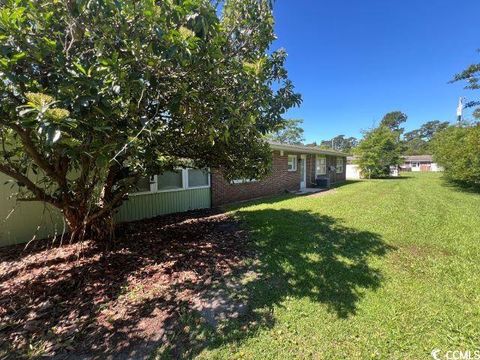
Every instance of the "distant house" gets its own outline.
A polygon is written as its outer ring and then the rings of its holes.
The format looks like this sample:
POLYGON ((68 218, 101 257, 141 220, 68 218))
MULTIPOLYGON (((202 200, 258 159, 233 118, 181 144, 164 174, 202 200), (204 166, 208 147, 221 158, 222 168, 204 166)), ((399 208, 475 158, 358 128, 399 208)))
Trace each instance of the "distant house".
MULTIPOLYGON (((355 161, 359 158, 356 156, 348 156, 347 158, 346 175, 346 179, 349 180, 361 179, 365 177, 361 172, 361 170, 359 166, 355 161)), ((391 177, 395 177, 399 176, 397 167, 393 166, 390 166, 390 175, 391 177)))
MULTIPOLYGON (((402 156, 403 162, 398 168, 391 166, 391 176, 398 176, 398 170, 403 171, 426 172, 434 172, 443 171, 443 168, 433 161, 432 155, 417 155, 413 156, 402 156)), ((360 179, 363 177, 360 170, 359 166, 355 162, 358 158, 355 156, 347 156, 346 175, 346 179, 360 179)))
POLYGON ((404 156, 403 159, 404 160, 402 165, 400 165, 400 171, 428 172, 432 171, 433 172, 444 171, 438 164, 433 161, 432 155, 415 155, 411 156, 404 156))
MULTIPOLYGON (((230 182, 225 179, 220 169, 180 169, 145 178, 139 182, 137 191, 130 194, 129 198, 119 209, 115 217, 117 222, 140 220, 170 213, 199 209, 278 194, 288 191, 296 191, 317 186, 337 183, 345 180, 346 155, 340 152, 301 145, 292 145, 270 142, 273 160, 272 173, 266 178, 261 180, 251 179, 237 179, 230 182)), ((65 224, 59 211, 51 207, 38 202, 32 203, 17 203, 10 196, 16 190, 4 184, 9 178, 0 173, 0 246, 28 241, 36 234, 37 239, 63 233, 65 224)))

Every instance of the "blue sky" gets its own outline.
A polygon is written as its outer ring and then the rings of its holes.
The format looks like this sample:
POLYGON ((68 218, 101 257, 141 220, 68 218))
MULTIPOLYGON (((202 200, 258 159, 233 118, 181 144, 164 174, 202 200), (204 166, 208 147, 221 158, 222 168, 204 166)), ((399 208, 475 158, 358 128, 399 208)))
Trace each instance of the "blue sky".
POLYGON ((480 54, 475 51, 480 47, 479 0, 291 0, 277 0, 275 4, 276 32, 278 38, 273 48, 285 47, 288 53, 287 68, 296 88, 303 95, 303 105, 288 112, 288 117, 303 119, 306 141, 327 139, 339 134, 360 137, 362 129, 371 128, 387 111, 400 110, 410 116, 406 126, 407 130, 417 128, 423 123, 430 120, 454 121, 459 96, 474 98, 476 93, 463 89, 464 83, 448 84, 452 76, 474 62, 480 62, 480 54))

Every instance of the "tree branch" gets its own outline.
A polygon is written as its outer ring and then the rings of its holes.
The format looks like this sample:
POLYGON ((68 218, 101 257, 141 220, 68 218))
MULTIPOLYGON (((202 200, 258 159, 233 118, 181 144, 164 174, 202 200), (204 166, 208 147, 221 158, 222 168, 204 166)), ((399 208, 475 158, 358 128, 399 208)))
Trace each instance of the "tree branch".
POLYGON ((30 156, 35 163, 50 177, 58 183, 63 189, 67 184, 66 177, 56 171, 54 166, 45 159, 42 156, 37 150, 28 131, 24 130, 18 125, 13 123, 8 125, 19 135, 23 145, 24 145, 26 151, 30 156))
POLYGON ((11 177, 16 180, 20 183, 24 185, 31 192, 35 195, 36 200, 41 201, 47 202, 59 208, 61 207, 60 202, 56 200, 56 199, 49 195, 42 189, 32 182, 29 178, 22 174, 16 169, 8 165, 0 164, 0 172, 1 172, 11 177))

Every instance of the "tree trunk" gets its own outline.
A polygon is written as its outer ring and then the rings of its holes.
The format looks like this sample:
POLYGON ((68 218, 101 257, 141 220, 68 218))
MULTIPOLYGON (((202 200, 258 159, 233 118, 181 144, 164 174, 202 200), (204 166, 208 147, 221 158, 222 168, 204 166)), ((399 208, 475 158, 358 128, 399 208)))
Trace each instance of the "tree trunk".
POLYGON ((114 231, 113 212, 104 212, 101 216, 97 217, 93 216, 95 213, 88 212, 81 208, 77 208, 70 206, 63 209, 64 216, 70 231, 70 238, 72 242, 75 241, 92 240, 96 242, 108 242, 113 239, 114 231))

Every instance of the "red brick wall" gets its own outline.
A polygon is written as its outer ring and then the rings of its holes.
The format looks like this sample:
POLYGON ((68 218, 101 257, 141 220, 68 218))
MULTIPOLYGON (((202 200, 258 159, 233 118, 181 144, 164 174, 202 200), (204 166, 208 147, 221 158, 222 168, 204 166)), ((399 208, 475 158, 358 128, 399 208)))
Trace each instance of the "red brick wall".
MULTIPOLYGON (((273 166, 271 174, 265 179, 261 181, 238 184, 232 184, 225 180, 220 171, 216 170, 212 170, 211 181, 212 201, 212 205, 216 206, 234 202, 252 199, 284 193, 286 190, 291 191, 299 190, 300 186, 300 167, 298 163, 296 172, 289 172, 287 167, 289 154, 297 155, 297 162, 300 158, 300 154, 284 152, 282 157, 279 151, 273 151, 273 166)), ((313 154, 307 154, 306 167, 306 173, 307 187, 311 187, 315 186, 315 162, 316 156, 313 154)), ((331 183, 339 182, 345 180, 346 157, 344 160, 344 171, 340 174, 331 171, 330 176, 331 183)), ((332 165, 336 167, 336 156, 331 156, 327 155, 327 168, 332 165)))
MULTIPOLYGON (((345 181, 346 177, 346 158, 344 158, 343 172, 337 174, 336 171, 330 171, 328 170, 331 165, 336 167, 337 161, 337 156, 325 155, 326 157, 327 175, 325 175, 330 177, 330 181, 332 184, 338 182, 345 181)), ((314 186, 316 185, 315 181, 316 177, 315 173, 316 161, 316 155, 310 153, 307 157, 307 187, 314 186)))
MULTIPOLYGON (((297 170, 294 172, 289 172, 287 166, 289 153, 285 152, 282 157, 279 151, 274 151, 273 155, 272 172, 268 177, 261 181, 239 184, 231 184, 224 179, 220 171, 216 170, 212 170, 211 186, 212 196, 212 205, 216 206, 229 203, 283 193, 287 190, 292 191, 298 190, 300 186, 300 167, 297 163, 297 170)), ((297 156, 297 162, 301 155, 298 154, 292 154, 297 156)))

